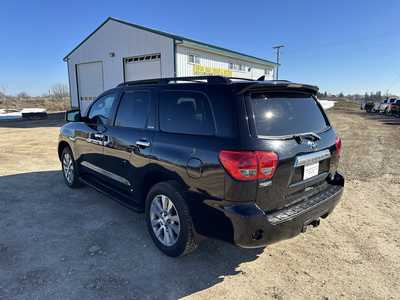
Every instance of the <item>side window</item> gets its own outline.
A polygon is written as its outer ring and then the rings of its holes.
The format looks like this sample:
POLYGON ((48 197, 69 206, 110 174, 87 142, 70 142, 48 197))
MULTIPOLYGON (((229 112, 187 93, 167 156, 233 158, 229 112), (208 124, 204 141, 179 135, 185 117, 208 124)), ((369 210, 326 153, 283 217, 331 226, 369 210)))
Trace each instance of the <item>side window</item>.
POLYGON ((192 54, 189 54, 188 57, 188 62, 194 64, 200 64, 200 57, 196 55, 192 54))
POLYGON ((116 94, 110 94, 104 96, 100 98, 91 106, 90 111, 88 116, 91 120, 92 119, 97 116, 101 118, 103 121, 107 121, 111 117, 113 104, 116 98, 116 94))
POLYGON ((214 135, 214 123, 208 99, 204 94, 196 92, 176 91, 161 92, 159 108, 160 129, 165 132, 201 135, 214 135))
POLYGON ((123 96, 120 103, 117 113, 115 124, 115 126, 123 127, 138 128, 154 128, 154 121, 152 117, 151 108, 152 108, 151 93, 148 91, 127 91, 123 96))

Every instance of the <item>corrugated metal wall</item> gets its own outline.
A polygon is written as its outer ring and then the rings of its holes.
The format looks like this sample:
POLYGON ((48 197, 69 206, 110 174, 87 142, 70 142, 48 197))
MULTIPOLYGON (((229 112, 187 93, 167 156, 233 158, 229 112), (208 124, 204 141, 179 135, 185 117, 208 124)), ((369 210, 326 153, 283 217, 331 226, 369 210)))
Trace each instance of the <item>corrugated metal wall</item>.
POLYGON ((171 77, 174 75, 173 44, 173 39, 144 30, 135 28, 112 20, 110 20, 87 40, 69 56, 68 61, 71 101, 72 106, 78 107, 78 91, 76 73, 76 65, 86 63, 97 61, 102 62, 103 66, 104 80, 104 90, 110 89, 123 82, 124 78, 123 63, 123 59, 134 56, 152 54, 157 53, 161 55, 161 77, 171 77))
POLYGON ((256 79, 263 75, 266 75, 266 79, 273 79, 273 70, 271 67, 253 63, 242 60, 239 60, 208 52, 196 49, 189 48, 185 46, 177 45, 176 50, 177 76, 193 76, 199 74, 194 74, 194 69, 195 64, 189 63, 188 59, 189 55, 196 55, 200 57, 200 61, 199 65, 210 68, 215 68, 223 70, 228 70, 232 71, 232 76, 235 77, 247 78, 252 79, 256 79), (250 67, 245 71, 238 71, 229 69, 229 63, 241 64, 250 67), (269 70, 268 74, 264 74, 266 69, 269 70))

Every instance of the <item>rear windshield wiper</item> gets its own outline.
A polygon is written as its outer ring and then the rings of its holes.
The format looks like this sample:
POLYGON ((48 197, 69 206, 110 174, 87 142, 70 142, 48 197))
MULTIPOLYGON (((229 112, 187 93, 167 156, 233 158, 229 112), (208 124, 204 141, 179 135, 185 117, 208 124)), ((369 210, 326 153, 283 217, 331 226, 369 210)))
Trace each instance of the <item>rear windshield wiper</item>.
POLYGON ((312 141, 316 141, 321 139, 321 137, 315 133, 313 132, 308 132, 310 133, 305 133, 297 134, 293 135, 293 137, 297 142, 302 143, 300 142, 304 139, 312 141))
POLYGON ((317 134, 313 132, 309 132, 307 133, 302 133, 290 135, 274 136, 268 136, 258 135, 257 137, 262 139, 275 140, 289 140, 294 139, 299 143, 301 143, 303 140, 304 139, 312 141, 316 141, 321 139, 321 137, 317 134))

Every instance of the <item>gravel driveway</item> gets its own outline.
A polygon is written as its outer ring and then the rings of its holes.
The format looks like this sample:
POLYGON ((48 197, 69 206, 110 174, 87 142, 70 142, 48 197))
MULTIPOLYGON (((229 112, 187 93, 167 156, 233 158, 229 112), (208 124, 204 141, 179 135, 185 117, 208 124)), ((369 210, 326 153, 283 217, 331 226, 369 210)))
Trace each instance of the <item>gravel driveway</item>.
POLYGON ((46 121, 0 122, 0 299, 176 299, 181 297, 208 299, 222 298, 267 299, 292 299, 296 298, 319 299, 357 298, 364 299, 399 299, 400 288, 400 120, 367 114, 338 104, 329 114, 343 140, 342 169, 348 179, 342 201, 332 215, 321 223, 320 227, 290 240, 273 245, 265 249, 245 250, 215 240, 204 240, 196 252, 186 257, 175 259, 164 256, 156 249, 147 233, 143 215, 130 211, 88 187, 77 190, 68 190, 63 181, 56 153, 58 130, 63 121, 51 117, 46 121))

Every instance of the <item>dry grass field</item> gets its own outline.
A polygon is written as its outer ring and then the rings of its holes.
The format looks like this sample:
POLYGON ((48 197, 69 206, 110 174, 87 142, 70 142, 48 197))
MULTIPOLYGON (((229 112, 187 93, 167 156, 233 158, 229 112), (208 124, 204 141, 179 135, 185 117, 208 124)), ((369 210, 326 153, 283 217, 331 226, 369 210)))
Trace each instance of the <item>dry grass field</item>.
POLYGON ((52 98, 36 97, 37 98, 18 99, 10 98, 4 99, 0 99, 0 109, 11 109, 34 108, 45 108, 48 112, 57 111, 64 111, 70 109, 70 102, 69 98, 57 99, 52 98))
POLYGON ((290 240, 281 242, 264 249, 244 250, 215 240, 204 240, 194 254, 178 259, 166 257, 157 250, 147 233, 143 216, 128 210, 90 188, 71 190, 64 185, 56 152, 58 130, 63 121, 50 117, 46 121, 0 122, 0 299, 175 299, 179 298, 198 299, 400 299, 400 120, 378 115, 369 115, 348 103, 341 103, 327 113, 344 142, 340 168, 347 178, 344 196, 333 214, 316 229, 290 240))

